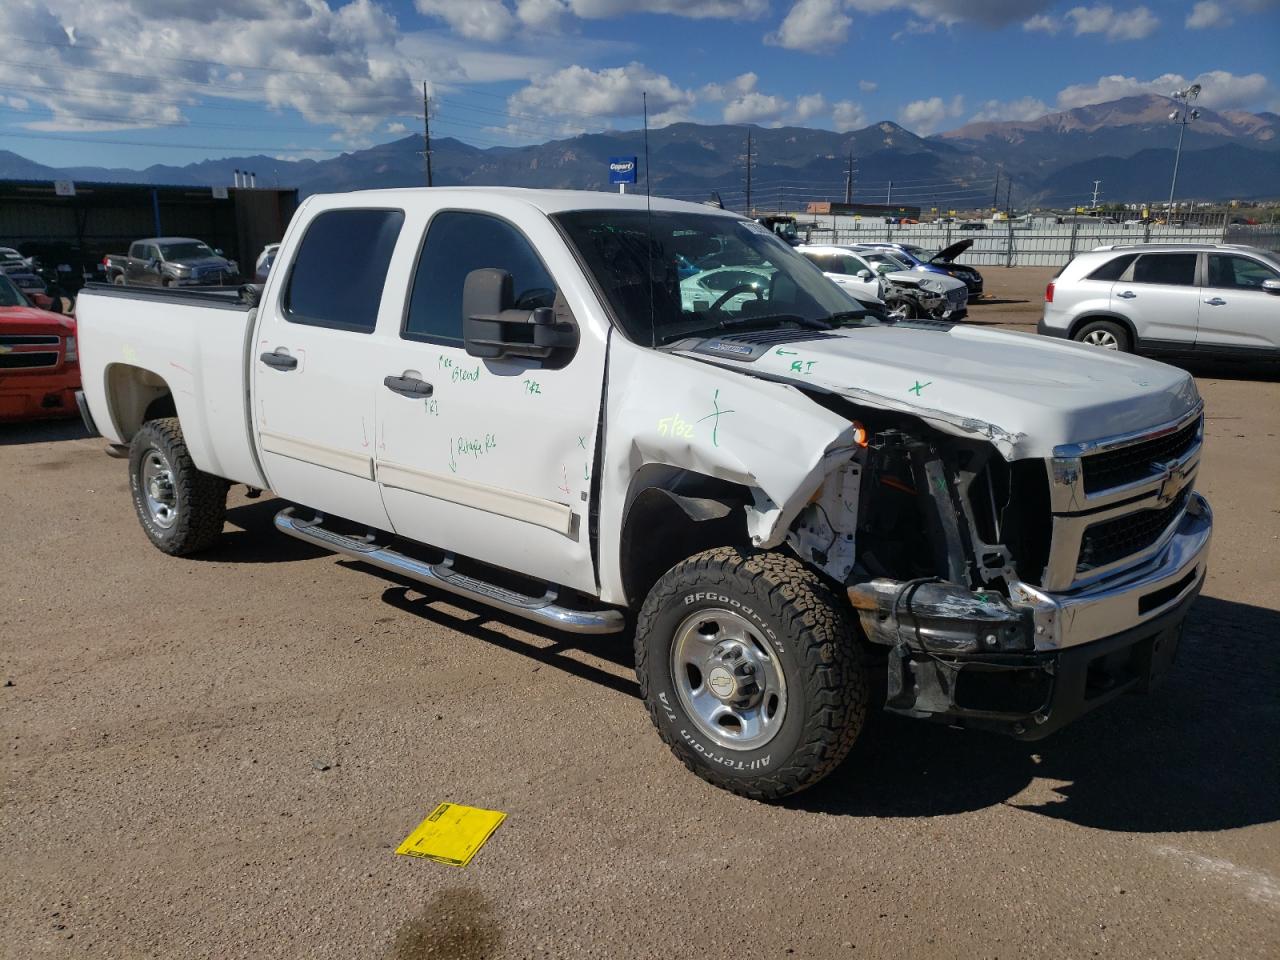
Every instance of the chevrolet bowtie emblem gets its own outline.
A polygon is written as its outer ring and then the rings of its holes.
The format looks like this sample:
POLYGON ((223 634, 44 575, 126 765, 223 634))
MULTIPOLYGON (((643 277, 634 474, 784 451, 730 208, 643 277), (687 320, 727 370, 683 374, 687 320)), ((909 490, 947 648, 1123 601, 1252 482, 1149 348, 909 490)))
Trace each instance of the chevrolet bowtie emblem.
POLYGON ((1166 506, 1174 501, 1184 485, 1187 475, 1181 468, 1170 465, 1157 464, 1157 467, 1163 467, 1164 477, 1157 492, 1157 501, 1160 506, 1166 506))

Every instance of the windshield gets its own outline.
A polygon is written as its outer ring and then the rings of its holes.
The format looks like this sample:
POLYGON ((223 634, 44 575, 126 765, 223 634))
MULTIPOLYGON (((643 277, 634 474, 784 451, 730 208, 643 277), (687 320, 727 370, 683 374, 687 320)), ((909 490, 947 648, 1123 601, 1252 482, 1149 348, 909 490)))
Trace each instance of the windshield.
POLYGON ((893 272, 911 269, 909 265, 896 257, 882 251, 868 251, 861 254, 865 261, 873 266, 879 272, 893 272))
POLYGON ((204 258, 216 256, 212 250, 203 243, 192 241, 193 242, 165 244, 160 247, 164 260, 169 261, 204 258))
POLYGON ((30 306, 29 302, 8 277, 0 272, 0 308, 30 306))
POLYGON ((636 342, 666 342, 694 332, 741 326, 761 327, 791 323, 807 326, 867 321, 865 308, 825 277, 819 269, 760 224, 727 216, 694 212, 653 211, 650 222, 645 210, 595 210, 569 212, 553 217, 576 248, 627 334, 636 342))

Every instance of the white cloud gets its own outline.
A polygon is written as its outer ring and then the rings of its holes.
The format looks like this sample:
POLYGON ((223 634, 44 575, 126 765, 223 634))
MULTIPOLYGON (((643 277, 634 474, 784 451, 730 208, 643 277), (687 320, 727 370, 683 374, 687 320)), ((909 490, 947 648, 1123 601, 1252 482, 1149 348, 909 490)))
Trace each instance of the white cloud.
POLYGON ((794 116, 797 121, 804 122, 827 112, 827 105, 824 95, 819 93, 797 96, 794 106, 794 116))
POLYGON ((1066 17, 1075 22, 1074 31, 1076 36, 1088 34, 1103 34, 1110 42, 1143 39, 1151 35, 1158 28, 1160 21, 1146 6, 1139 6, 1126 11, 1117 11, 1108 4, 1099 4, 1091 7, 1078 6, 1067 11, 1066 17))
POLYGON ((964 110, 963 95, 956 95, 948 103, 938 96, 910 102, 899 111, 900 124, 921 136, 926 136, 937 131, 948 119, 959 116, 964 110))
POLYGON ((1023 97, 1005 102, 993 99, 985 101, 970 119, 971 122, 992 121, 1027 121, 1037 119, 1052 111, 1043 101, 1033 97, 1023 97))
POLYGON ((875 81, 861 80, 858 83, 859 90, 863 92, 870 93, 875 92, 878 88, 879 84, 875 81))
POLYGON ((725 123, 735 124, 740 123, 765 123, 778 120, 790 109, 790 103, 786 98, 755 92, 744 95, 726 104, 723 111, 723 119, 725 123))
POLYGON ((403 122, 394 122, 386 124, 386 132, 395 135, 406 134, 408 131, 408 127, 403 122))
POLYGON ((423 15, 443 20, 457 33, 465 38, 492 42, 504 40, 512 34, 516 21, 514 16, 500 0, 415 0, 414 7, 423 15))
POLYGON ((861 105, 852 101, 844 100, 834 103, 832 110, 833 127, 839 132, 846 132, 867 126, 867 117, 861 105))
POLYGON ((724 84, 711 83, 706 85, 700 90, 700 94, 703 99, 718 102, 731 99, 755 90, 758 82, 758 75, 753 72, 747 72, 724 84))
POLYGON ((1187 29, 1203 29, 1224 27, 1230 25, 1234 19, 1223 5, 1212 0, 1203 0, 1194 4, 1193 8, 1186 18, 1185 25, 1187 29))
POLYGON ((768 0, 569 0, 574 14, 583 19, 611 19, 637 13, 665 14, 694 19, 716 19, 753 20, 758 19, 768 12, 768 0))
POLYGON ((1022 22, 1022 29, 1027 32, 1042 32, 1052 35, 1057 34, 1062 26, 1062 22, 1057 18, 1044 14, 1037 14, 1022 22))
POLYGON ((852 20, 843 10, 844 0, 797 0, 775 32, 767 33, 764 38, 764 43, 809 52, 829 52, 846 41, 852 20))
POLYGON ((602 119, 639 116, 642 112, 642 94, 647 92, 650 115, 656 123, 668 123, 681 116, 695 101, 693 93, 676 85, 668 76, 656 73, 637 61, 625 66, 595 70, 575 65, 537 79, 508 98, 508 108, 513 113, 547 114, 566 117, 572 125, 587 126, 582 121, 594 119, 597 127, 602 119))
POLYGON ((1022 20, 1051 6, 1052 0, 847 0, 849 8, 864 13, 875 14, 893 10, 908 10, 921 21, 932 21, 944 26, 950 26, 962 22, 972 22, 991 27, 999 27, 1022 20))
MULTIPOLYGON (((159 0, 6 0, 0 4, 0 36, 44 42, 33 44, 9 41, 5 59, 23 65, 0 64, 0 84, 20 89, 36 109, 52 114, 27 125, 40 130, 111 130, 186 124, 186 111, 203 101, 219 100, 261 104, 274 110, 295 109, 310 122, 335 126, 353 141, 380 128, 390 118, 417 110, 418 96, 410 63, 398 50, 401 34, 395 19, 373 0, 355 0, 335 9, 323 0, 227 0, 214 4, 177 4, 159 0), (257 63, 271 70, 251 69, 257 63)), ((453 67, 442 59, 441 69, 453 67)))
POLYGON ((570 11, 570 4, 565 0, 517 0, 515 8, 517 17, 522 24, 537 29, 551 31, 558 29, 562 20, 570 11))
POLYGON ((1237 76, 1228 71, 1217 70, 1203 73, 1193 78, 1171 73, 1147 80, 1120 75, 1101 76, 1095 83, 1070 85, 1056 94, 1059 108, 1066 109, 1144 94, 1154 94, 1167 97, 1173 90, 1183 88, 1190 83, 1200 83, 1202 88, 1198 103, 1214 109, 1248 108, 1260 104, 1272 89, 1267 77, 1259 73, 1237 76))

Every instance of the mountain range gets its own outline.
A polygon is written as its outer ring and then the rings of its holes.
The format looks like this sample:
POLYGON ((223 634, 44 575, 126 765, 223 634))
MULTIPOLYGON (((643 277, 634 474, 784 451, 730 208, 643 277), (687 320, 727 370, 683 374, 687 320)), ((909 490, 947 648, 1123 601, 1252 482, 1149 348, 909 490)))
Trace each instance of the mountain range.
MULTIPOLYGON (((1103 181, 1102 197, 1110 202, 1159 199, 1167 190, 1177 136, 1168 99, 1147 94, 1058 112, 1030 121, 977 122, 925 139, 887 120, 847 133, 800 127, 752 127, 752 206, 793 208, 810 199, 842 199, 849 155, 855 157, 854 199, 871 202, 895 201, 929 207, 973 207, 991 204, 996 173, 1011 187, 1013 203, 1064 206, 1085 201, 1096 178, 1103 181)), ((234 169, 255 171, 259 186, 295 187, 302 194, 424 184, 421 137, 412 136, 323 160, 285 160, 261 155, 202 161, 183 166, 157 165, 141 170, 89 167, 51 168, 0 150, 0 179, 63 179, 181 185, 231 185, 234 169)), ((611 156, 644 155, 643 130, 594 133, 527 146, 479 148, 449 137, 432 140, 434 183, 608 189, 607 162, 611 156)), ((1179 177, 1181 197, 1205 200, 1250 199, 1280 196, 1280 117, 1273 113, 1204 110, 1187 128, 1179 177)), ((717 191, 732 208, 745 205, 746 126, 678 123, 649 131, 652 192, 702 200, 717 191)))

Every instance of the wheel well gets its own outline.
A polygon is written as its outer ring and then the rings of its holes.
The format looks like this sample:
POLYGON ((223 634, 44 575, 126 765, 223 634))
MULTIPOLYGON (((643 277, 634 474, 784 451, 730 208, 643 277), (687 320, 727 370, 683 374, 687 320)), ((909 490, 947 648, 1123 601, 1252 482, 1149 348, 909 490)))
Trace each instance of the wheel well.
POLYGON ((751 546, 743 505, 752 502, 748 488, 732 482, 663 465, 648 465, 640 470, 632 482, 621 535, 621 574, 626 597, 634 605, 641 603, 656 581, 668 570, 684 559, 716 546, 751 546))
POLYGON ((1074 339, 1078 331, 1089 322, 1104 320, 1116 323, 1127 331, 1131 344, 1136 346, 1138 340, 1134 326, 1127 318, 1116 314, 1106 313, 1090 313, 1076 319, 1072 324, 1068 332, 1068 338, 1074 339))
POLYGON ((106 394, 111 418, 121 438, 128 442, 141 426, 148 420, 177 415, 172 393, 166 381, 158 375, 142 368, 126 364, 112 364, 106 372, 106 394))

